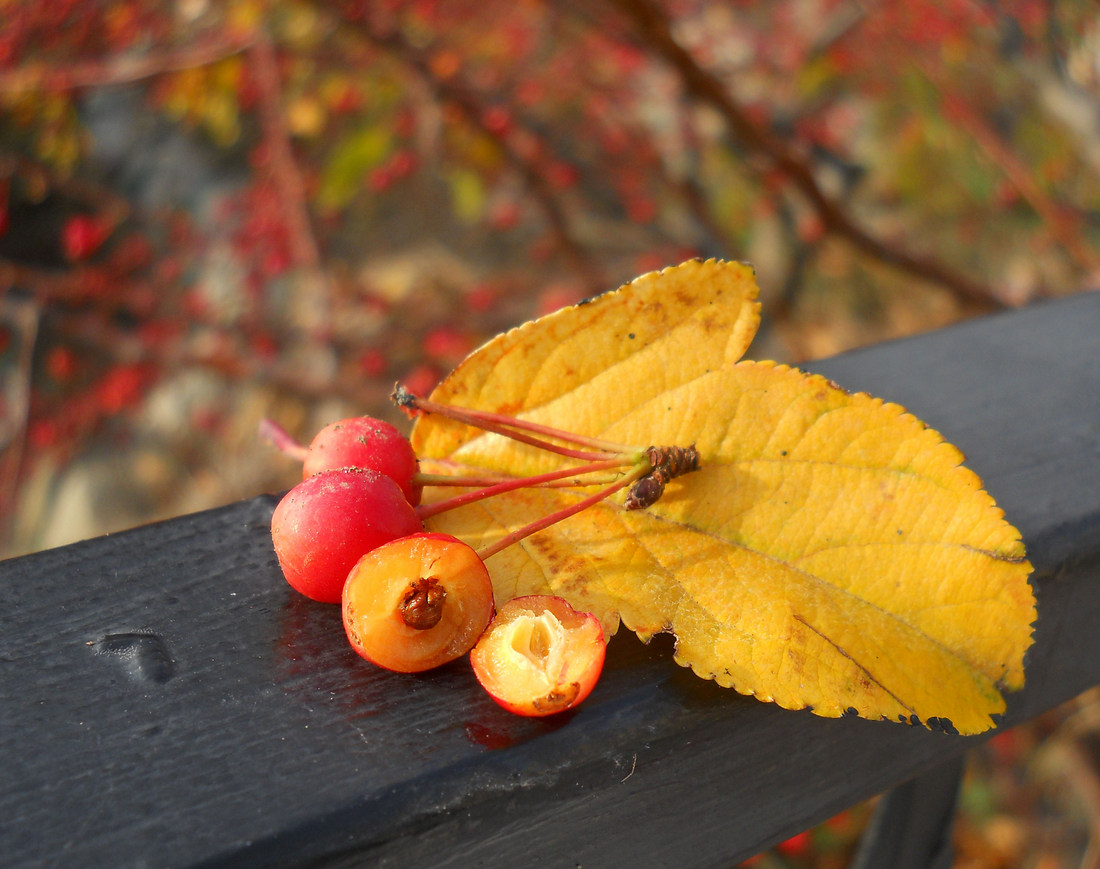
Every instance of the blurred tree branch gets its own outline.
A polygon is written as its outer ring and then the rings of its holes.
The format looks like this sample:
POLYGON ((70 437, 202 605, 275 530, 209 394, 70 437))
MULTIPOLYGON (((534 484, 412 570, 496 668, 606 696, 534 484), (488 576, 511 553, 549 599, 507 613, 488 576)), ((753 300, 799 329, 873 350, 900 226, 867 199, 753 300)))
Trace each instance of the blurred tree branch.
POLYGON ((686 92, 695 99, 710 106, 719 113, 735 137, 754 155, 765 160, 769 166, 783 175, 805 198, 820 218, 826 230, 842 237, 869 256, 914 276, 943 286, 974 310, 987 310, 1004 306, 993 288, 956 271, 934 259, 918 255, 897 244, 878 238, 855 221, 842 206, 823 191, 809 166, 795 155, 786 142, 754 119, 717 76, 704 69, 674 37, 669 19, 658 5, 650 0, 610 0, 633 24, 638 38, 673 67, 679 74, 686 92))
POLYGON ((943 77, 928 64, 923 64, 922 71, 938 88, 944 108, 944 115, 959 125, 971 138, 977 147, 1003 174, 1020 195, 1043 221, 1049 233, 1087 273, 1100 273, 1100 257, 1083 238, 1080 231, 1084 222, 1083 215, 1051 197, 1040 185, 1034 176, 978 109, 962 96, 951 92, 943 77))
POLYGON ((82 88, 133 83, 155 76, 208 65, 235 55, 247 49, 252 43, 252 37, 228 37, 218 34, 177 49, 157 49, 125 54, 114 54, 102 59, 79 61, 63 64, 56 62, 25 62, 14 68, 0 69, 0 93, 9 94, 74 90, 82 88))
POLYGON ((506 163, 522 178, 541 209, 558 245, 591 292, 599 292, 607 289, 605 277, 599 265, 575 236, 569 218, 545 176, 527 156, 527 152, 537 150, 537 134, 532 130, 524 130, 529 143, 527 148, 518 147, 516 135, 497 135, 486 126, 484 107, 471 89, 455 75, 443 79, 434 73, 428 56, 391 28, 385 32, 368 24, 365 28, 366 35, 373 43, 398 59, 416 74, 442 102, 451 104, 460 112, 467 123, 484 134, 497 145, 506 163))
POLYGON ((284 203, 283 216, 288 226, 290 251, 294 264, 305 272, 314 285, 316 306, 320 313, 318 319, 326 333, 330 327, 330 290, 321 255, 312 227, 306 187, 292 149, 282 106, 283 94, 275 48, 267 34, 261 29, 256 33, 249 50, 254 60, 255 77, 260 95, 259 104, 263 141, 269 153, 271 171, 284 203))

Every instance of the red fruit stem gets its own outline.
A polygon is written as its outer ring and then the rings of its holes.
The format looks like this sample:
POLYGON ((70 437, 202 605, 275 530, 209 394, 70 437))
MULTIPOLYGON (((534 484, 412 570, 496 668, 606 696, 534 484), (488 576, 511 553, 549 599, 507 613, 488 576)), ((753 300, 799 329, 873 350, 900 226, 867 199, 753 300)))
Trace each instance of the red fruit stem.
MULTIPOLYGON (((503 475, 468 476, 437 474, 418 472, 413 477, 413 483, 425 487, 486 487, 519 479, 513 476, 503 475)), ((572 488, 610 483, 619 477, 615 474, 605 474, 594 478, 590 476, 596 471, 579 471, 589 479, 581 480, 565 478, 532 484, 532 486, 547 488, 572 488)), ((614 462, 612 468, 621 467, 633 464, 629 459, 613 460, 607 462, 614 462)), ((581 467, 587 466, 577 466, 572 469, 575 476, 581 467)))
MULTIPOLYGON (((523 478, 513 478, 492 484, 478 490, 461 494, 435 503, 419 505, 416 509, 419 517, 423 520, 458 507, 513 490, 545 485, 592 473, 606 471, 632 463, 624 459, 609 459, 523 478)), ((593 484, 575 479, 570 485, 584 486, 593 484)))
POLYGON ((308 454, 308 448, 299 443, 274 421, 264 418, 259 424, 259 436, 273 445, 282 452, 300 461, 304 461, 308 454))
POLYGON ((510 533, 494 543, 476 551, 478 555, 483 561, 522 539, 574 515, 603 500, 618 491, 632 484, 652 470, 648 460, 637 463, 632 470, 611 485, 588 497, 570 506, 541 518, 510 533))
POLYGON ((476 428, 495 433, 538 448, 582 461, 598 461, 615 457, 630 458, 631 465, 642 452, 642 448, 624 445, 596 438, 580 435, 541 424, 506 415, 438 403, 412 393, 398 384, 393 395, 395 402, 404 409, 426 413, 433 413, 476 428), (553 443, 546 437, 589 448, 594 451, 575 450, 553 443))

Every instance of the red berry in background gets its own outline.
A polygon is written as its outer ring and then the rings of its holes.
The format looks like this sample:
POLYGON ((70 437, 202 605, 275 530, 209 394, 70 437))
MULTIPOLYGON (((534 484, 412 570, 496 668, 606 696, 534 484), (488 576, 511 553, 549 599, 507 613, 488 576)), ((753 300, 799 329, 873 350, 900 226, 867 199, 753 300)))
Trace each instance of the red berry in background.
POLYGON ((575 611, 563 598, 547 595, 532 595, 515 598, 502 606, 469 655, 477 680, 499 705, 516 714, 533 717, 542 717, 575 707, 589 695, 602 673, 606 650, 606 641, 601 624, 593 614, 575 611))
POLYGON ((94 387, 94 395, 97 405, 104 413, 115 414, 135 404, 141 398, 144 389, 150 381, 152 369, 135 363, 134 365, 120 365, 108 371, 94 387))
POLYGON ((393 184, 395 180, 393 173, 388 165, 383 164, 374 168, 368 173, 367 180, 367 184, 370 190, 377 193, 382 193, 389 189, 393 184))
POLYGON ((361 353, 358 359, 358 368, 361 373, 369 377, 378 377, 384 374, 388 370, 389 361, 384 353, 380 350, 376 348, 369 348, 361 353))
POLYGON ((9 210, 6 203, 0 204, 0 237, 2 237, 7 231, 10 225, 10 217, 9 210))
POLYGON ((801 856, 809 853, 812 847, 812 833, 809 831, 804 831, 779 843, 776 847, 776 851, 782 854, 790 856, 801 856))
POLYGON ((559 189, 568 189, 576 186, 580 179, 580 172, 574 165, 559 161, 554 161, 544 168, 544 174, 548 181, 555 187, 559 189))
POLYGON ((512 131, 513 125, 511 114, 507 108, 498 104, 485 109, 481 116, 482 124, 489 133, 498 137, 506 136, 512 131))
POLYGON ((423 338, 422 347, 425 354, 430 358, 453 364, 462 360, 473 348, 474 343, 471 337, 465 333, 451 326, 440 326, 429 330, 423 338))
POLYGON ((71 348, 63 346, 52 348, 46 358, 46 369, 51 377, 55 380, 62 381, 68 380, 77 370, 77 356, 71 348))
POLYGON ((110 257, 110 262, 113 267, 122 271, 130 272, 145 268, 154 263, 156 256, 153 246, 149 239, 141 235, 131 234, 123 238, 116 243, 110 257))
POLYGON ((301 482, 283 497, 273 513, 271 528, 273 543, 283 574, 291 586, 312 600, 338 604, 350 570, 365 553, 392 540, 419 532, 422 526, 417 514, 395 482, 386 476, 368 469, 347 468, 321 472, 301 482))
POLYGON ((550 313, 564 307, 577 304, 584 298, 584 292, 579 286, 566 282, 559 282, 548 285, 538 296, 536 309, 539 314, 550 313))
POLYGON ((391 175, 395 179, 401 179, 406 178, 416 171, 419 165, 419 161, 415 153, 407 149, 403 149, 396 152, 388 162, 388 169, 391 175))
POLYGON ((367 416, 342 420, 326 426, 312 439, 303 463, 303 480, 325 470, 351 467, 371 469, 388 477, 397 483, 409 503, 414 506, 420 502, 422 488, 414 479, 419 464, 407 438, 390 423, 367 416))
POLYGON ((70 261, 81 261, 93 255, 102 245, 109 234, 109 228, 94 217, 87 215, 77 215, 68 219, 62 227, 61 243, 64 254, 70 261))
POLYGON ((626 211, 628 219, 633 223, 640 224, 648 223, 653 221, 657 215, 657 208, 653 200, 647 197, 639 195, 630 196, 626 201, 626 211))
POLYGON ((422 363, 407 373, 402 381, 406 388, 411 392, 417 395, 429 395, 442 378, 442 373, 435 365, 428 363, 422 363))
POLYGON ((495 204, 489 212, 489 222, 493 229, 500 231, 506 231, 514 228, 519 223, 521 212, 519 205, 513 199, 495 204))
POLYGON ((471 289, 465 296, 465 303, 471 310, 481 313, 490 311, 500 303, 501 292, 489 284, 480 284, 471 289))
POLYGON ((352 569, 342 592, 342 618, 349 641, 360 656, 384 668, 399 672, 419 672, 441 666, 467 653, 482 634, 493 615, 494 603, 492 583, 483 561, 470 546, 446 534, 423 533, 392 541, 366 553, 352 569))

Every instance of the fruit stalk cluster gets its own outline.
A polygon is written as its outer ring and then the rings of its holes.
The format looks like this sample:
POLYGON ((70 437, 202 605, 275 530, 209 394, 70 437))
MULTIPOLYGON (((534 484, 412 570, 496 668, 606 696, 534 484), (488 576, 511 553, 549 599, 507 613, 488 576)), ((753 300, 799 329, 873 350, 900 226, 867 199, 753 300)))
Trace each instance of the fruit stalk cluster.
POLYGON ((294 589, 317 601, 340 604, 346 637, 358 654, 377 665, 398 672, 418 672, 442 665, 468 654, 478 680, 501 706, 521 715, 544 716, 577 706, 592 690, 602 669, 607 641, 596 616, 574 610, 565 599, 550 595, 533 595, 497 603, 485 560, 529 535, 564 520, 626 488, 625 509, 642 509, 655 503, 670 480, 700 466, 695 447, 629 447, 504 415, 436 403, 397 387, 393 400, 411 416, 434 413, 564 457, 575 464, 552 472, 528 477, 436 475, 422 473, 410 443, 392 424, 369 417, 345 419, 325 427, 304 447, 271 420, 261 423, 261 436, 301 464, 303 480, 283 497, 273 512, 271 534, 283 575, 294 589), (443 512, 526 487, 598 488, 598 490, 477 550, 453 536, 425 531, 424 521, 443 512), (462 487, 462 493, 422 505, 423 487, 462 487))

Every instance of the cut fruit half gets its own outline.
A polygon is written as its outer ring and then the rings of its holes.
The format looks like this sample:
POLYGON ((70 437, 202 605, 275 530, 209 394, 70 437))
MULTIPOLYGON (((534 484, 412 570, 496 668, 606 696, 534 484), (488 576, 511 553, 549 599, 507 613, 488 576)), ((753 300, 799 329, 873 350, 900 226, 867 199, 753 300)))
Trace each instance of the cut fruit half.
POLYGON ((350 571, 343 589, 342 604, 343 622, 349 641, 358 654, 381 667, 399 672, 419 672, 443 665, 467 653, 487 627, 494 610, 492 583, 482 560, 472 548, 448 534, 420 533, 392 541, 365 554, 350 571))
POLYGON ((471 653, 471 662, 478 680, 495 701, 510 711, 524 716, 539 717, 557 713, 576 706, 590 694, 601 674, 606 652, 606 643, 600 622, 594 615, 577 611, 562 598, 545 594, 514 598, 502 607, 471 653))

